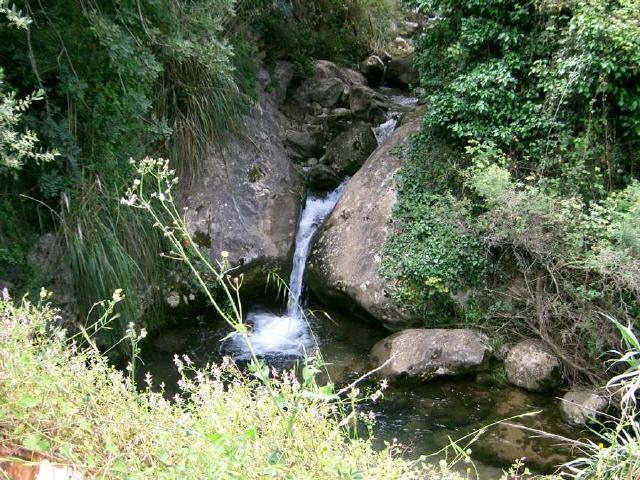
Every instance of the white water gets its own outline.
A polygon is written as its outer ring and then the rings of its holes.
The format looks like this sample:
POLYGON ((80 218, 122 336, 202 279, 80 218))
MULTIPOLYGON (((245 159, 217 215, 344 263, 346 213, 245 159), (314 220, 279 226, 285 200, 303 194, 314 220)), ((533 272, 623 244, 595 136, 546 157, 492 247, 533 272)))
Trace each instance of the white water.
POLYGON ((398 120, 396 116, 391 115, 389 119, 377 127, 372 128, 375 137, 378 145, 379 146, 385 143, 387 139, 391 136, 397 125, 398 120))
MULTIPOLYGON (((315 235, 335 206, 343 189, 346 184, 346 180, 333 191, 323 196, 308 196, 300 218, 296 238, 292 269, 289 284, 289 296, 286 315, 278 315, 264 311, 250 311, 247 315, 246 321, 251 327, 248 337, 257 356, 299 356, 313 347, 313 339, 308 327, 302 303, 303 280, 306 261, 312 241, 315 235)), ((241 336, 235 334, 232 338, 232 348, 237 359, 250 359, 250 352, 241 336)))

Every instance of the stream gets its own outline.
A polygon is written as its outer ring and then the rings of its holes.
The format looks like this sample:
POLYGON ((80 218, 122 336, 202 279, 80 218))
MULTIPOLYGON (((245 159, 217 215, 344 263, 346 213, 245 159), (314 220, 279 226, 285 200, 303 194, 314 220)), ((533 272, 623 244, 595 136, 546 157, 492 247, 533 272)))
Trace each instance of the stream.
MULTIPOLYGON (((510 386, 503 380, 488 375, 483 378, 465 377, 433 381, 425 384, 395 384, 386 389, 383 400, 363 407, 375 413, 374 444, 380 448, 395 438, 406 447, 404 455, 413 458, 436 452, 449 444, 449 439, 457 439, 485 426, 509 417, 539 410, 539 415, 517 419, 512 422, 574 438, 579 433, 565 425, 560 417, 558 401, 553 394, 538 395, 510 386)), ((344 385, 370 370, 368 354, 374 344, 388 334, 382 328, 367 324, 307 299, 303 282, 306 259, 317 233, 337 202, 347 180, 333 191, 322 195, 308 194, 299 219, 287 303, 279 303, 267 298, 263 304, 249 305, 245 322, 251 326, 249 337, 256 354, 277 368, 288 368, 319 349, 327 364, 327 375, 337 385, 344 385)), ((229 327, 221 322, 209 321, 206 314, 200 317, 198 322, 186 317, 183 323, 190 326, 165 331, 144 346, 142 352, 143 370, 151 373, 156 383, 165 382, 167 395, 175 394, 178 375, 172 359, 174 354, 187 354, 196 366, 222 360, 222 356, 229 355, 239 362, 246 362, 251 356, 241 336, 229 336, 229 327)), ((570 458, 570 452, 552 440, 537 438, 514 426, 502 424, 490 428, 472 447, 472 455, 479 479, 499 479, 503 468, 508 468, 516 458, 526 457, 526 463, 532 470, 542 473, 553 471, 556 465, 570 458)), ((373 130, 379 143, 384 142, 395 128, 398 118, 391 113, 386 122, 373 130)), ((445 457, 440 453, 430 460, 435 462, 445 457)), ((466 472, 469 465, 465 464, 459 467, 466 472)))

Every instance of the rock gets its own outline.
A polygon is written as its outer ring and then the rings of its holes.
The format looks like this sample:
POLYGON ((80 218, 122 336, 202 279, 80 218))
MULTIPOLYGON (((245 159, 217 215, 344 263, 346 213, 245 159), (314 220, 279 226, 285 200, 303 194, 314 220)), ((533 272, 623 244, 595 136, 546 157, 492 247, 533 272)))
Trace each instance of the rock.
POLYGON ((178 307, 180 305, 181 301, 180 295, 179 293, 175 291, 171 291, 167 296, 165 299, 166 303, 169 307, 174 309, 178 307))
POLYGON ((515 385, 530 391, 538 392, 542 392, 550 390, 558 385, 561 377, 561 364, 558 358, 548 350, 546 346, 540 341, 535 339, 528 339, 517 344, 510 349, 505 360, 505 364, 508 380, 515 385))
POLYGON ((314 73, 308 78, 304 79, 290 96, 290 100, 285 106, 284 110, 288 116, 301 121, 309 115, 317 115, 322 112, 313 109, 313 104, 328 108, 338 107, 342 104, 346 104, 352 87, 366 84, 366 80, 362 74, 353 70, 338 66, 332 62, 324 61, 317 61, 314 66, 314 73))
POLYGON ((377 85, 381 83, 383 79, 385 72, 386 66, 383 60, 377 55, 371 55, 361 62, 359 67, 361 72, 366 78, 371 85, 377 85))
POLYGON ((360 73, 354 70, 344 67, 339 66, 332 62, 324 60, 318 60, 314 66, 314 78, 338 78, 350 86, 357 85, 364 85, 367 83, 365 77, 360 73))
POLYGON ((586 389, 576 389, 568 392, 562 397, 561 408, 562 415, 566 422, 574 426, 582 426, 595 419, 601 414, 605 412, 609 404, 607 397, 597 394, 595 391, 586 389))
POLYGON ((310 168, 307 174, 307 183, 311 189, 322 191, 331 190, 340 185, 341 178, 336 171, 329 166, 324 164, 319 164, 310 168))
POLYGON ((362 85, 352 87, 350 92, 349 101, 349 108, 354 116, 361 119, 378 123, 385 118, 385 112, 390 108, 384 96, 376 92, 372 89, 362 85))
POLYGON ((47 233, 39 238, 28 254, 27 261, 35 273, 34 283, 44 288, 52 293, 51 301, 53 305, 59 309, 57 321, 57 325, 72 331, 76 330, 79 320, 79 315, 77 299, 75 295, 75 284, 71 266, 64 256, 62 247, 55 233, 47 233))
POLYGON ((288 148, 289 155, 293 158, 305 159, 322 155, 323 151, 323 148, 316 136, 312 135, 309 131, 289 131, 286 135, 285 143, 288 148))
MULTIPOLYGON (((211 259, 218 260, 222 251, 229 251, 229 261, 232 266, 241 266, 240 271, 258 273, 262 265, 281 266, 287 263, 293 246, 301 194, 303 189, 302 177, 296 172, 287 155, 281 138, 284 132, 285 120, 272 101, 264 93, 261 97, 260 107, 254 109, 243 117, 243 134, 231 137, 222 145, 214 146, 205 162, 203 174, 198 176, 189 184, 179 183, 181 205, 185 210, 184 215, 188 230, 198 244, 209 249, 211 259)), ((246 278, 245 285, 252 283, 246 278)))
POLYGON ((414 67, 415 55, 412 53, 407 55, 399 56, 392 58, 387 67, 386 80, 391 84, 405 87, 417 83, 418 79, 418 74, 414 67))
POLYGON ((394 330, 420 325, 422 319, 415 318, 395 304, 391 297, 394 282, 383 278, 379 271, 383 247, 394 226, 391 215, 397 196, 393 177, 402 164, 394 148, 408 144, 410 135, 420 129, 421 121, 415 121, 396 130, 386 143, 375 151, 349 182, 322 230, 308 262, 307 275, 308 283, 316 296, 328 303, 337 302, 357 313, 364 312, 378 320, 389 329, 394 330))
POLYGON ((341 174, 353 175, 364 163, 370 155, 377 147, 377 141, 370 124, 363 122, 356 122, 352 127, 336 137, 327 147, 325 158, 325 163, 332 167, 333 170, 341 174))
POLYGON ((269 87, 273 101, 278 106, 282 106, 286 99, 288 90, 295 73, 295 67, 292 63, 283 61, 278 61, 271 75, 272 78, 269 87))
POLYGON ((420 31, 421 27, 419 23, 415 22, 407 21, 402 21, 398 26, 398 31, 400 35, 405 37, 409 37, 413 36, 420 31))
POLYGON ((491 356, 491 348, 487 337, 479 332, 468 329, 408 329, 394 334, 376 343, 372 349, 371 354, 375 367, 384 366, 378 373, 383 376, 392 380, 400 378, 411 378, 426 381, 439 377, 472 373, 486 369, 491 356))

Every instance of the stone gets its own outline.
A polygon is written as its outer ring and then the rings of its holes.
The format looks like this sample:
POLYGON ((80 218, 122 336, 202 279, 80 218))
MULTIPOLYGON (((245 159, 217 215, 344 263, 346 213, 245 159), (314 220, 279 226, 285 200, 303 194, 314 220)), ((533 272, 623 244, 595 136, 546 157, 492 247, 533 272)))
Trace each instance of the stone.
POLYGON ((564 419, 567 423, 573 426, 584 426, 589 422, 596 419, 603 413, 605 413, 609 405, 609 401, 607 397, 598 394, 596 391, 588 389, 577 389, 567 392, 562 398, 561 405, 561 412, 564 419))
POLYGON ((561 376, 561 364, 558 358, 552 353, 548 349, 541 341, 534 339, 527 339, 515 345, 509 350, 505 362, 505 367, 508 379, 512 384, 530 391, 537 392, 544 392, 552 389, 558 386, 561 376))
POLYGON ((325 191, 332 190, 340 184, 341 178, 336 171, 329 166, 324 164, 318 164, 310 168, 307 173, 307 185, 314 190, 325 191))
POLYGON ((300 158, 305 159, 322 155, 323 152, 323 148, 316 136, 308 131, 289 131, 286 135, 285 144, 287 147, 289 155, 293 158, 300 158))
POLYGON ((354 116, 361 119, 378 123, 385 118, 385 113, 390 107, 385 97, 367 86, 361 85, 351 87, 349 98, 349 108, 354 116))
POLYGON ((421 121, 417 120, 396 130, 384 145, 377 149, 347 184, 335 208, 327 220, 311 253, 307 266, 307 281, 314 294, 327 304, 336 303, 362 317, 374 318, 388 328, 394 330, 421 325, 422 321, 400 307, 392 300, 394 282, 383 277, 380 273, 381 256, 386 240, 393 231, 392 211, 397 197, 394 180, 394 176, 401 166, 401 159, 393 150, 408 144, 410 136, 420 128, 421 121))
POLYGON ((382 367, 379 371, 380 375, 392 380, 405 378, 426 381, 439 377, 466 374, 482 371, 487 368, 492 353, 488 338, 482 333, 469 329, 408 329, 396 333, 376 343, 371 351, 371 357, 375 367, 382 367))
POLYGON ((75 293, 75 283, 71 266, 64 256, 62 246, 56 234, 51 232, 41 236, 36 242, 28 254, 27 259, 28 263, 36 274, 34 282, 52 293, 51 301, 53 305, 59 309, 56 321, 57 325, 70 331, 75 331, 79 322, 78 302, 75 293))
POLYGON ((284 61, 278 61, 272 73, 272 79, 269 88, 274 103, 278 106, 283 105, 286 99, 288 90, 295 73, 295 67, 292 63, 284 61))
POLYGON ((191 181, 178 183, 180 207, 185 209, 184 216, 189 233, 197 239, 199 244, 209 249, 210 258, 215 261, 220 259, 222 250, 229 252, 228 260, 231 266, 240 267, 237 273, 245 272, 244 290, 253 283, 257 286, 267 278, 251 280, 249 273, 262 276, 262 267, 284 266, 289 260, 293 246, 301 196, 303 191, 303 178, 296 170, 287 155, 283 141, 286 120, 268 95, 261 92, 259 106, 243 116, 243 134, 230 136, 224 144, 212 144, 211 152, 204 162, 204 172, 191 181))
POLYGON ((370 85, 377 85, 381 83, 385 73, 386 65, 380 56, 372 54, 360 63, 360 71, 367 79, 370 85))
POLYGON ((350 128, 339 135, 327 146, 324 162, 333 168, 333 170, 340 174, 353 175, 364 163, 370 155, 377 147, 377 141, 370 124, 363 122, 358 122, 353 124, 350 128))
POLYGON ((403 87, 407 87, 418 82, 418 75, 414 66, 415 56, 412 52, 411 54, 398 56, 392 58, 388 65, 385 79, 391 84, 403 87))

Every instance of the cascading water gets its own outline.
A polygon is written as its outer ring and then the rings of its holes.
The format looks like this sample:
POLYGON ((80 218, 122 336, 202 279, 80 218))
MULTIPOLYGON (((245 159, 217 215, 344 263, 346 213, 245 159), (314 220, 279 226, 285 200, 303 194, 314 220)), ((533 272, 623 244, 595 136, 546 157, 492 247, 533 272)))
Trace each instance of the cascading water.
MULTIPOLYGON (((333 191, 323 196, 317 196, 309 195, 301 215, 297 231, 292 269, 289 284, 289 295, 286 315, 279 315, 264 311, 251 311, 247 313, 246 323, 252 326, 248 337, 257 356, 282 356, 287 357, 298 356, 314 346, 307 322, 302 304, 303 280, 306 261, 312 241, 315 235, 335 206, 347 181, 347 179, 333 191)), ((249 359, 250 353, 242 337, 235 335, 232 339, 232 349, 237 359, 249 359)))
MULTIPOLYGON (((399 119, 401 115, 400 112, 394 111, 389 111, 386 116, 386 121, 376 127, 371 128, 375 136, 378 146, 379 146, 385 143, 387 139, 391 136, 397 125, 399 119)), ((389 100, 393 103, 403 107, 407 107, 417 105, 418 99, 414 97, 410 97, 402 95, 390 95, 389 100)))

